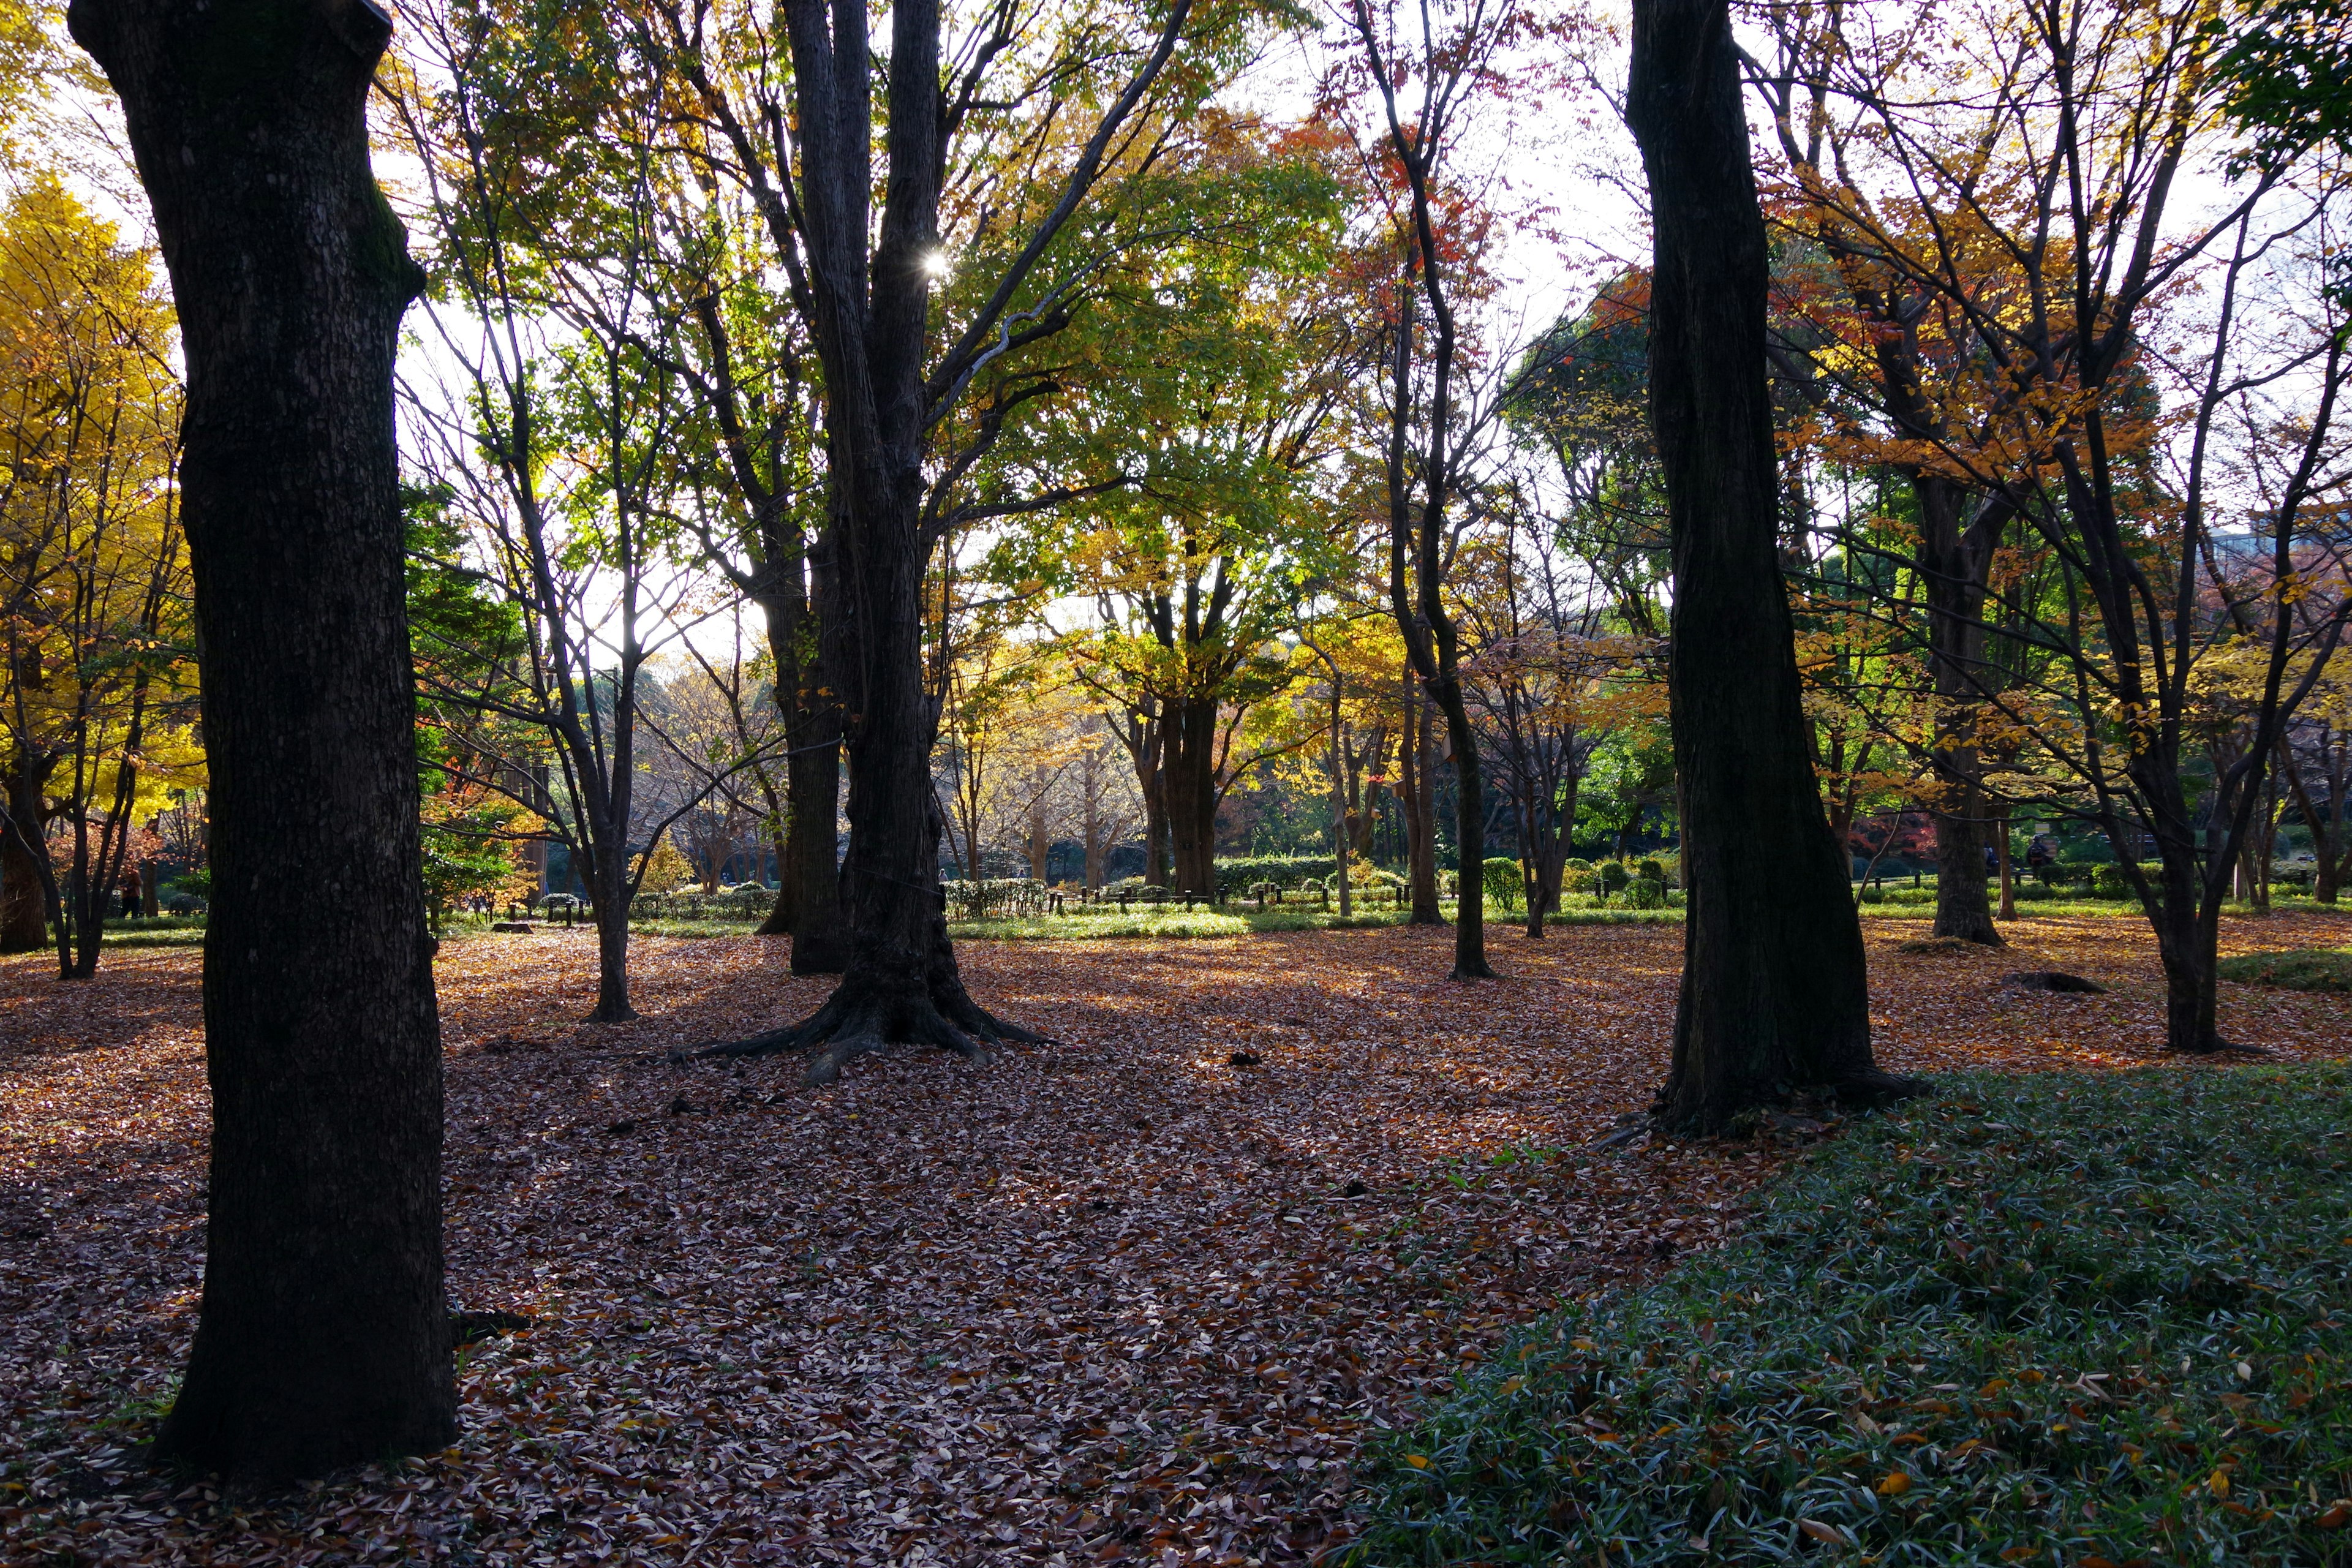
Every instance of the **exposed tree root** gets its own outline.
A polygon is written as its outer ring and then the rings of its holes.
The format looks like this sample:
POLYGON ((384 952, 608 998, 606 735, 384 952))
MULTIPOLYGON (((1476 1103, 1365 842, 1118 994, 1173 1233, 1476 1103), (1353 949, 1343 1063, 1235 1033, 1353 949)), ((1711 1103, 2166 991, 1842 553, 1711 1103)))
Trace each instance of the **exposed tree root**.
POLYGON ((1775 1118, 1791 1115, 1801 1119, 1827 1115, 1832 1107, 1848 1110, 1867 1109, 1935 1093, 1929 1080, 1892 1075, 1870 1067, 1832 1082, 1783 1088, 1743 1103, 1706 1103, 1678 1108, 1673 1084, 1664 1088, 1639 1121, 1631 1124, 1634 1131, 1677 1138, 1746 1137, 1771 1124, 1775 1118))
POLYGON ((693 1056, 741 1058, 804 1050, 815 1051, 803 1074, 803 1087, 818 1087, 835 1082, 844 1066, 859 1055, 891 1045, 931 1046, 955 1052, 970 1061, 985 1062, 993 1044, 1050 1044, 1044 1036, 995 1017, 973 1002, 958 981, 923 992, 882 989, 846 980, 816 1012, 798 1025, 701 1048, 693 1056))

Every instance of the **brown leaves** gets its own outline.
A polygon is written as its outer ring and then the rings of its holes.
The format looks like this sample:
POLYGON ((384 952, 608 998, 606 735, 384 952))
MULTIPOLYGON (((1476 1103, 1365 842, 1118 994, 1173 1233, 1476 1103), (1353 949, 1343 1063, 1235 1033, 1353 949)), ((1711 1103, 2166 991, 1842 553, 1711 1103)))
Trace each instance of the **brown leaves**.
MULTIPOLYGON (((240 1500, 165 1484, 135 1459, 184 1352, 201 1268, 204 1093, 194 953, 114 955, 97 983, 60 988, 35 959, 0 961, 0 1533, 10 1557, 54 1550, 107 1563, 443 1562, 948 1563, 1305 1561, 1345 1533, 1348 1459, 1367 1427, 1394 1422, 1559 1297, 1635 1278, 1717 1237, 1779 1149, 1591 1148, 1662 1077, 1680 951, 1673 930, 1603 926, 1496 941, 1505 980, 1467 987, 1443 982, 1449 932, 1369 930, 1223 941, 966 944, 966 971, 984 1004, 1069 1044, 1006 1053, 981 1070, 912 1050, 859 1060, 831 1091, 798 1091, 796 1059, 669 1067, 666 1049, 760 1027, 814 1007, 825 985, 782 973, 782 945, 752 939, 637 944, 637 1025, 577 1026, 593 989, 586 933, 451 942, 438 968, 449 1051, 450 1297, 491 1330, 461 1353, 464 1437, 446 1455, 278 1499, 240 1500)), ((2162 1001, 2144 925, 2120 919, 2011 927, 2021 952, 1916 959, 1892 952, 1903 923, 1873 922, 1882 1058, 1895 1071, 1991 1060, 2022 1067, 2150 1059, 2162 1001), (2107 996, 2027 996, 1997 983, 2025 959, 2098 975, 2107 996)), ((2268 1045, 2343 1036, 2344 998, 2270 998, 2224 1026, 2268 1045)), ((2263 943, 2340 941, 2344 924, 2294 916, 2259 928, 2263 943)))

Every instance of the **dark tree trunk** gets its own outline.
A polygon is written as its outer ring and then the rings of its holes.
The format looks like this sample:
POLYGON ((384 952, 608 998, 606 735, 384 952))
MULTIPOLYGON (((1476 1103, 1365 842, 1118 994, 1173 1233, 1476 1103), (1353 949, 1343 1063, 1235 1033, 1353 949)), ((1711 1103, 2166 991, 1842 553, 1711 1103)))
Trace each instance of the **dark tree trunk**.
POLYGON ((1408 923, 1418 925, 1444 924, 1435 867, 1434 759, 1429 739, 1433 725, 1430 707, 1421 697, 1408 673, 1405 725, 1401 747, 1399 778, 1394 793, 1400 804, 1406 840, 1406 860, 1410 910, 1408 923))
MULTIPOLYGON (((1988 897, 1985 855, 1990 837, 1977 730, 1987 679, 1983 613, 1991 565, 2008 509, 1990 502, 1972 522, 1965 515, 1968 493, 1937 475, 1914 474, 1911 480, 1922 511, 1916 561, 1928 616, 1929 660, 1937 709, 1932 762, 1948 802, 1935 813, 1937 839, 1937 901, 1934 934, 1993 946, 2006 945, 1994 922, 1988 897)), ((1882 351, 1896 415, 1912 427, 1923 426, 1932 416, 1912 408, 1919 400, 1916 364, 1907 356, 1895 360, 1882 351)))
POLYGON ((52 869, 47 861, 42 792, 55 761, 40 765, 24 762, 6 778, 6 822, 0 825, 0 953, 36 952, 47 946, 58 900, 52 869))
POLYGON ((68 22, 119 91, 174 289, 188 372, 182 493, 199 626, 215 881, 203 984, 214 1119, 204 1300, 183 1388, 154 1444, 158 1458, 239 1478, 284 1479, 444 1447, 454 1436, 456 1401, 445 1309, 440 1200, 442 1069, 423 896, 392 377, 398 320, 424 281, 368 167, 365 95, 390 28, 365 1, 75 0, 68 22))
POLYGON ((1484 850, 1486 827, 1483 777, 1475 742, 1460 682, 1450 671, 1443 671, 1437 679, 1429 683, 1446 722, 1456 782, 1457 881, 1454 979, 1492 978, 1484 948, 1484 850))
MULTIPOLYGON (((837 843, 840 800, 841 712, 827 679, 803 573, 798 539, 786 540, 772 529, 769 570, 781 577, 780 586, 761 597, 776 672, 776 698, 782 710, 790 749, 786 761, 787 825, 779 866, 779 898, 761 934, 791 934, 791 970, 795 974, 840 973, 847 962, 846 920, 841 906, 837 843)), ((830 571, 819 567, 819 599, 830 598, 830 571)))
POLYGON ((1162 707, 1162 776, 1167 819, 1173 853, 1174 887, 1187 893, 1213 894, 1217 795, 1215 751, 1219 733, 1219 704, 1214 699, 1169 699, 1162 707))
POLYGON ((1629 110, 1652 191, 1655 235, 1651 365, 1652 408, 1670 505, 1675 592, 1670 666, 1674 743, 1683 805, 1686 947, 1672 1068, 1655 1110, 1661 1127, 1721 1132, 1741 1114, 1808 1089, 1869 1096, 1915 1088, 1877 1072, 1871 1055, 1864 956, 1859 925, 1820 798, 1795 663, 1792 623, 1777 557, 1777 467, 1766 373, 1767 246, 1749 158, 1738 64, 1725 0, 1635 0, 1629 110))

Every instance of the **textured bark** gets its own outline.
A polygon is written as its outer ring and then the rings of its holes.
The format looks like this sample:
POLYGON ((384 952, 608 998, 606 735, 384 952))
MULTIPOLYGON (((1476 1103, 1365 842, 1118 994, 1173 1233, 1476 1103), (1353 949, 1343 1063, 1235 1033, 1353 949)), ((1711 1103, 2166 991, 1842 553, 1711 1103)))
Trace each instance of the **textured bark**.
POLYGON ((47 760, 43 766, 23 762, 5 779, 7 821, 0 826, 0 952, 35 952, 47 945, 56 897, 52 873, 47 864, 41 789, 55 761, 47 760))
MULTIPOLYGON (((1929 665, 1937 704, 1937 732, 1930 760, 1949 795, 1948 803, 1936 813, 1938 884, 1935 934, 1992 946, 2006 945, 1994 922, 1988 897, 1985 855, 1991 835, 1976 729, 1988 679, 1983 618, 1991 566, 2008 513, 2006 504, 1990 501, 1971 521, 1966 514, 1968 492, 1937 476, 1916 473, 1910 478, 1923 514, 1916 562, 1928 614, 1929 665)), ((1916 354, 1895 353, 1900 342, 1883 345, 1880 353, 1891 412, 1909 429, 1929 429, 1936 416, 1923 405, 1916 354)))
POLYGON ((283 1479, 445 1446, 455 1433, 455 1393, 445 1313, 440 1202, 442 1071, 418 857, 418 807, 391 381, 397 321, 423 281, 369 170, 364 110, 372 71, 390 33, 383 13, 361 0, 75 0, 68 21, 119 91, 177 300, 189 383, 182 480, 200 642, 215 884, 203 983, 214 1123, 203 1306, 182 1390, 155 1442, 158 1458, 240 1478, 283 1479))
POLYGON ((1429 739, 1433 722, 1428 705, 1420 699, 1408 672, 1408 695, 1396 789, 1406 836, 1406 858, 1410 911, 1408 924, 1435 925, 1444 923, 1435 868, 1435 809, 1433 783, 1434 763, 1429 739))
POLYGON ((1778 474, 1766 373, 1767 246, 1749 157, 1736 55, 1725 0, 1636 0, 1629 110, 1652 191, 1654 233, 1651 405, 1669 499, 1675 591, 1670 672, 1674 742, 1683 803, 1687 942, 1671 1072, 1655 1111, 1667 1130, 1720 1132, 1745 1113, 1808 1089, 1867 1097, 1915 1088, 1877 1072, 1871 1053, 1864 949, 1846 878, 1822 805, 1801 699, 1791 619, 1776 552, 1778 474))
POLYGON ((1174 887, 1188 893, 1211 894, 1214 892, 1215 817, 1219 795, 1216 775, 1220 705, 1214 698, 1182 700, 1171 698, 1164 700, 1161 730, 1163 740, 1162 787, 1173 858, 1174 887))
MULTIPOLYGON (((840 800, 841 714, 818 650, 814 613, 803 573, 803 543, 797 525, 780 516, 763 527, 768 582, 760 595, 776 670, 776 692, 791 748, 786 760, 787 825, 778 867, 778 900, 761 933, 792 935, 791 970, 796 974, 841 973, 846 960, 845 918, 841 905, 837 843, 840 800)), ((824 597, 830 574, 819 568, 819 597, 824 597)))

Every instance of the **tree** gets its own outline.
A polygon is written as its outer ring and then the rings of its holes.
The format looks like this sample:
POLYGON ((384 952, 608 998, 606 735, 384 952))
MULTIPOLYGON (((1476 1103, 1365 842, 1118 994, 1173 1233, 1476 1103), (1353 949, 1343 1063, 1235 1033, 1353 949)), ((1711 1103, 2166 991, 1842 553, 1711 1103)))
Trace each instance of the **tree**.
POLYGON ((1387 438, 1383 476, 1388 522, 1390 597, 1413 674, 1444 719, 1446 747, 1454 766, 1457 880, 1454 979, 1492 978, 1485 952, 1483 910, 1485 792, 1476 736, 1463 683, 1460 637, 1447 597, 1447 578, 1461 524, 1448 513, 1465 488, 1477 442, 1507 400, 1477 397, 1470 382, 1471 348, 1460 308, 1481 289, 1480 250, 1493 217, 1458 190, 1451 155, 1478 101, 1506 97, 1503 61, 1537 32, 1531 13, 1509 0, 1473 0, 1452 9, 1420 7, 1417 40, 1401 44, 1396 6, 1375 12, 1369 0, 1355 0, 1347 14, 1384 124, 1378 167, 1381 184, 1394 198, 1388 217, 1398 268, 1385 364, 1387 438))
POLYGON ((2157 931, 2167 978, 2168 1047, 2195 1053, 2221 1048, 2214 967, 2220 911, 2258 822, 2281 739, 2342 636, 2343 616, 2307 595, 2309 575, 2338 545, 2325 524, 2344 468, 2336 412, 2347 365, 2345 302, 2329 236, 2346 181, 2340 157, 2284 152, 2254 131, 2231 134, 2223 40, 2197 11, 2153 14, 2110 0, 1987 9, 1986 26, 1955 32, 1925 5, 1874 16, 1866 38, 1833 31, 1813 42, 1806 67, 1838 156, 1807 199, 1833 212, 1842 245, 1906 301, 1904 313, 1946 347, 1935 421, 1901 423, 1882 444, 1889 456, 1933 468, 2011 517, 2021 545, 1995 560, 1982 612, 1947 605, 1979 642, 2028 653, 1946 665, 1964 678, 1974 724, 1998 729, 2003 751, 2032 751, 2057 806, 2104 830, 2157 931), (2243 743, 2208 782, 2200 664, 2250 632, 2265 644, 2243 743), (2265 542, 2251 602, 2208 559, 2231 512, 2265 542), (2192 193, 2197 173, 2218 176, 2210 201, 2192 193))
POLYGON ((1654 237, 1650 349, 1652 418, 1670 504, 1674 583, 1669 681, 1675 759, 1682 792, 1685 950, 1671 1072, 1654 1113, 1662 1128, 1719 1133, 1740 1114, 1808 1088, 1860 1100, 1916 1089, 1876 1070, 1870 1047, 1866 965, 1843 858, 1822 814, 1796 669, 1792 622, 1777 556, 1778 467, 1766 371, 1767 245, 1748 150, 1727 0, 1636 0, 1628 111, 1648 178, 1654 237))
POLYGON ((779 6, 790 50, 794 129, 786 145, 781 102, 737 97, 703 67, 699 22, 665 11, 682 71, 727 147, 726 175, 751 187, 814 342, 824 386, 829 548, 837 587, 821 614, 824 655, 848 718, 850 844, 843 872, 852 947, 841 987, 808 1021, 723 1047, 733 1053, 822 1047, 804 1075, 812 1085, 831 1081, 856 1054, 890 1043, 931 1044, 979 1058, 989 1042, 1037 1037, 983 1011, 963 988, 939 902, 938 851, 942 826, 929 763, 936 722, 922 649, 925 562, 953 526, 1027 510, 1020 501, 957 510, 938 501, 933 458, 951 481, 970 466, 964 451, 935 453, 934 433, 992 363, 1066 326, 1073 279, 1045 281, 1055 242, 1123 149, 1138 110, 1165 71, 1192 16, 1191 0, 1176 0, 1132 47, 1069 64, 1070 78, 1099 84, 1105 107, 1048 186, 1057 195, 1010 220, 986 210, 989 266, 969 268, 977 297, 940 345, 933 343, 934 286, 957 267, 942 247, 941 211, 952 141, 980 103, 995 58, 1014 41, 1017 14, 1000 10, 943 77, 942 14, 931 0, 902 0, 891 9, 887 63, 877 58, 865 10, 791 0, 779 6))
POLYGON ((193 671, 186 619, 186 557, 174 500, 180 387, 169 366, 173 328, 148 252, 124 246, 49 172, 31 178, 0 214, 0 952, 39 948, 54 921, 61 978, 85 978, 96 972, 105 908, 124 875, 141 819, 157 810, 173 763, 192 762, 193 671))
POLYGON ((200 0, 75 0, 68 25, 119 93, 173 284, 188 372, 181 506, 193 556, 215 880, 203 984, 214 1111, 204 1298, 185 1378, 154 1442, 157 1458, 239 1478, 282 1479, 446 1445, 457 1425, 441 1239, 442 1063, 421 881, 392 371, 399 318, 424 281, 370 170, 364 105, 390 26, 368 0, 205 5, 200 0))

